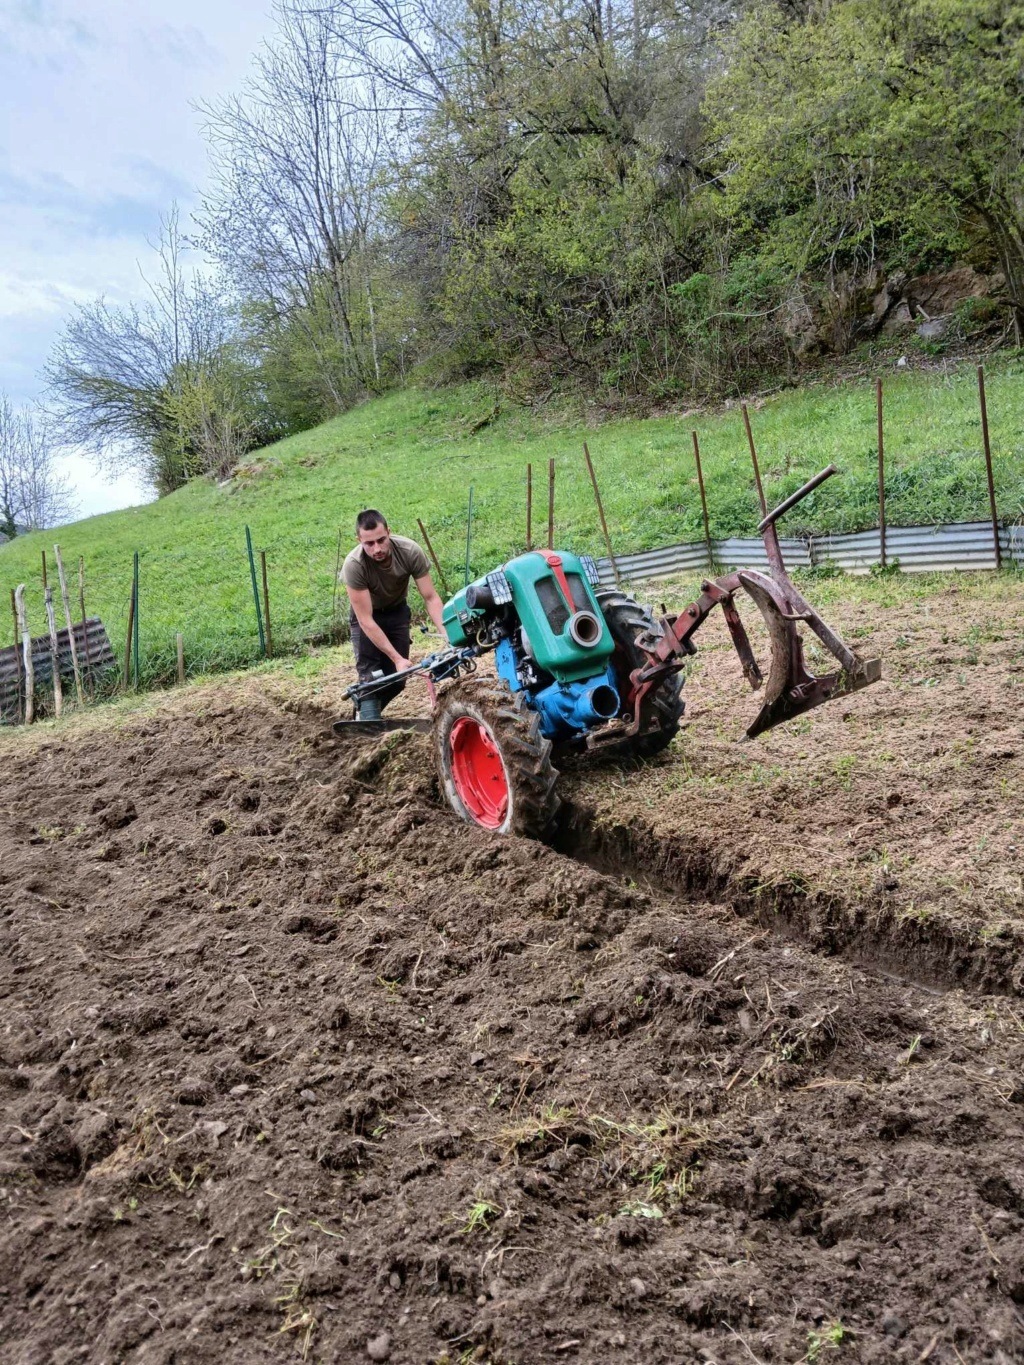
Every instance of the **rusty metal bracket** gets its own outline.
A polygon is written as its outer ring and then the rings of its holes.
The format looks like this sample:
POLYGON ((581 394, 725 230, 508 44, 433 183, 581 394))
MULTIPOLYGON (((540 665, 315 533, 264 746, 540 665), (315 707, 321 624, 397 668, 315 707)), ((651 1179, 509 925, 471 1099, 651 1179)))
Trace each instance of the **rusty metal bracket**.
MULTIPOLYGON (((631 674, 627 703, 629 718, 624 729, 606 737, 597 731, 591 741, 596 744, 633 736, 657 725, 646 703, 651 693, 695 651, 692 637, 716 606, 721 607, 746 680, 754 691, 764 687, 763 705, 747 733, 749 739, 834 698, 864 688, 882 677, 880 659, 863 660, 832 630, 792 583, 786 570, 776 529, 777 520, 837 471, 831 464, 761 519, 758 529, 764 540, 769 566, 768 573, 748 568, 716 580, 704 580, 700 596, 679 614, 661 617, 661 635, 653 649, 640 642, 648 655, 647 662, 631 674), (771 648, 771 661, 767 681, 760 670, 735 604, 735 595, 741 588, 754 600, 767 626, 771 648), (839 669, 819 678, 808 670, 796 623, 805 624, 840 665, 839 669)), ((748 430, 757 475, 756 453, 748 430)))

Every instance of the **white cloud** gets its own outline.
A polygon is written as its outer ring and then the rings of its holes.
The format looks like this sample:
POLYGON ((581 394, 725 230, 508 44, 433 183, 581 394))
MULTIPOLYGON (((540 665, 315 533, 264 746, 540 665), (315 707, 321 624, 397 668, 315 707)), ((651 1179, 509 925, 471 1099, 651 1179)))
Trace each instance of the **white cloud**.
MULTIPOLYGON (((91 0, 0 0, 0 123, 7 133, 0 151, 0 388, 21 404, 42 390, 42 369, 62 322, 73 305, 102 295, 122 303, 145 292, 138 265, 146 261, 162 216, 176 199, 186 216, 205 175, 206 156, 193 103, 237 90, 259 41, 273 28, 266 7, 237 0, 91 0)), ((88 461, 71 466, 85 507, 105 498, 138 500, 139 489, 119 481, 105 491, 88 461)))
POLYGON ((152 56, 155 61, 173 61, 186 68, 204 68, 215 70, 224 65, 225 54, 212 44, 198 27, 191 25, 181 27, 166 22, 150 28, 139 30, 139 41, 152 56))
POLYGON ((0 8, 0 38, 4 50, 17 60, 18 64, 53 72, 72 67, 80 61, 82 52, 96 47, 100 36, 78 15, 51 0, 17 0, 0 8))
POLYGON ((58 458, 56 464, 58 471, 69 479, 75 490, 74 495, 77 506, 76 515, 78 519, 119 508, 143 504, 152 500, 154 495, 133 472, 111 477, 99 472, 87 456, 77 453, 69 453, 58 458))

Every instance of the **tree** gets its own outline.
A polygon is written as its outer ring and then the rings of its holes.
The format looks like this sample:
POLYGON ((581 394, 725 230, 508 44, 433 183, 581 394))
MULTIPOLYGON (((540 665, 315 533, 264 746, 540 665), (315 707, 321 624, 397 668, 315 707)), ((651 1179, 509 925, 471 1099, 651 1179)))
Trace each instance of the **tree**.
POLYGON ((260 391, 291 428, 317 421, 404 377, 416 363, 436 377, 516 369, 548 388, 553 377, 619 395, 668 396, 735 389, 788 361, 785 331, 816 302, 830 315, 835 350, 852 341, 885 270, 941 264, 962 255, 1001 275, 1019 327, 1024 316, 1023 0, 634 0, 617 7, 603 0, 277 0, 278 34, 242 95, 206 109, 216 177, 203 214, 206 244, 233 290, 258 367, 260 391))
POLYGON ((44 415, 25 411, 16 412, 5 394, 0 393, 0 538, 11 539, 26 531, 46 529, 70 520, 75 514, 76 506, 69 481, 56 469, 54 436, 44 415))
POLYGON ((252 338, 272 371, 289 367, 296 358, 307 383, 312 379, 313 421, 344 409, 385 382, 387 362, 380 343, 375 295, 375 258, 371 241, 388 121, 378 107, 372 81, 355 88, 326 14, 279 4, 277 42, 257 57, 253 76, 241 97, 221 100, 204 108, 214 181, 203 207, 204 244, 259 324, 252 338))
MULTIPOLYGON (((145 280, 150 298, 140 305, 115 306, 102 299, 78 307, 58 339, 46 370, 65 440, 92 450, 107 468, 139 468, 161 494, 172 491, 197 474, 223 471, 222 448, 207 450, 183 416, 190 386, 200 385, 208 399, 215 374, 224 400, 226 374, 231 375, 232 402, 259 402, 240 380, 242 372, 236 327, 218 285, 206 273, 185 267, 185 242, 174 209, 162 223, 157 252, 159 268, 155 281, 145 280)), ((262 413, 249 412, 246 421, 247 439, 256 439, 264 426, 262 413)))
POLYGON ((284 0, 276 6, 278 32, 242 95, 205 109, 216 177, 204 211, 205 242, 243 303, 268 395, 293 421, 315 421, 404 376, 410 363, 442 357, 441 372, 473 372, 525 354, 544 368, 632 389, 673 384, 688 367, 677 343, 675 285, 706 265, 707 216, 690 211, 695 187, 708 181, 700 157, 700 96, 734 6, 715 0, 679 5, 653 0, 618 9, 595 0, 284 0))
POLYGON ((679 261, 676 206, 695 170, 691 124, 702 82, 696 51, 705 40, 710 2, 680 11, 657 2, 620 13, 588 0, 553 5, 542 0, 335 0, 316 11, 326 17, 354 91, 373 88, 377 102, 395 121, 390 145, 397 159, 379 225, 395 276, 401 279, 405 334, 415 336, 421 356, 440 350, 465 371, 505 363, 519 353, 559 370, 602 376, 621 350, 634 353, 621 372, 663 372, 665 304, 679 261))
POLYGON ((858 281, 870 280, 875 266, 945 259, 971 249, 1001 267, 1018 335, 1024 316, 1024 5, 1012 0, 839 0, 804 10, 762 4, 736 27, 725 72, 711 87, 708 103, 732 220, 759 254, 785 264, 794 275, 824 276, 834 298, 854 293, 858 281))
POLYGON ((175 376, 168 389, 165 409, 172 420, 176 449, 187 452, 200 471, 224 479, 247 452, 284 434, 283 426, 271 413, 264 399, 255 367, 235 348, 225 347, 207 357, 182 377, 175 376))

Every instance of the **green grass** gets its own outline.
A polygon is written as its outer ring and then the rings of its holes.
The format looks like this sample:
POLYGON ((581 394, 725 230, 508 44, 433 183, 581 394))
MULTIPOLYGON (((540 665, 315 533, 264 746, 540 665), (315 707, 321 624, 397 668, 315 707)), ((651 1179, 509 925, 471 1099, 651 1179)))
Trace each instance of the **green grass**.
MULTIPOLYGON (((581 446, 590 443, 616 548, 633 550, 701 538, 702 524, 689 431, 700 432, 713 536, 755 534, 757 503, 739 408, 589 424, 565 411, 514 407, 481 382, 444 390, 406 389, 257 453, 225 488, 203 479, 154 504, 98 517, 0 546, 0 589, 25 581, 33 632, 45 633, 39 554, 58 538, 69 566, 85 556, 88 611, 103 617, 117 650, 123 649, 133 550, 141 555, 140 626, 143 677, 150 682, 173 676, 175 632, 182 631, 190 673, 239 667, 257 657, 258 645, 244 534, 248 522, 256 548, 267 550, 275 647, 290 652, 333 631, 332 601, 339 528, 343 553, 351 546, 354 514, 366 504, 383 508, 395 530, 417 537, 416 517, 423 517, 452 587, 462 582, 468 485, 474 484, 475 516, 471 573, 482 573, 524 547, 526 464, 533 462, 535 540, 546 532, 547 459, 557 459, 556 540, 563 547, 602 553, 603 547, 581 446), (498 402, 502 412, 474 434, 498 402)), ((832 460, 841 472, 785 520, 786 533, 858 530, 876 524, 874 384, 857 379, 781 393, 750 410, 769 502, 775 503, 832 460)), ((894 525, 981 519, 988 511, 974 370, 969 366, 943 372, 896 372, 885 378, 889 522, 894 525)), ((987 388, 1000 511, 1007 520, 1024 515, 1024 356, 1005 356, 989 365, 987 388)), ((14 638, 9 618, 0 645, 14 638)))

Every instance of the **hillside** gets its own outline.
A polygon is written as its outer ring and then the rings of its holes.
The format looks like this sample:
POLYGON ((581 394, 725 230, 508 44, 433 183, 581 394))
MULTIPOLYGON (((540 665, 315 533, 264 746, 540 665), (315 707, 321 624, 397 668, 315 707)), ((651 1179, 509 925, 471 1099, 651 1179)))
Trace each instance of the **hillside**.
MULTIPOLYGON (((87 611, 102 616, 117 648, 123 647, 134 550, 141 558, 140 629, 143 675, 152 681, 172 676, 175 632, 182 631, 190 673, 239 666, 259 653, 243 527, 250 525, 255 546, 268 552, 274 648, 287 651, 332 632, 336 557, 350 546, 354 514, 365 505, 379 505, 400 532, 417 535, 416 517, 424 519, 451 585, 462 580, 468 486, 475 487, 471 573, 480 573, 525 546, 525 465, 534 464, 534 539, 546 534, 547 459, 557 461, 556 540, 566 547, 602 552, 599 527, 581 448, 587 439, 597 468, 613 540, 623 551, 700 538, 702 521, 689 431, 700 432, 713 536, 753 533, 757 504, 738 405, 598 424, 561 410, 515 407, 483 382, 442 390, 407 388, 257 453, 223 486, 202 479, 151 505, 97 517, 0 546, 0 589, 25 581, 34 632, 45 631, 39 555, 58 539, 69 564, 85 557, 87 611)), ((752 417, 769 499, 778 500, 831 460, 842 474, 802 505, 787 523, 789 532, 860 529, 876 523, 874 391, 869 378, 859 377, 787 391, 752 403, 752 417)), ((889 523, 942 522, 988 515, 974 370, 967 367, 892 372, 885 377, 889 523)), ((1024 514, 1024 394, 1019 357, 996 361, 986 380, 1000 511, 1008 520, 1024 514)), ((0 643, 13 638, 9 616, 0 643)))

